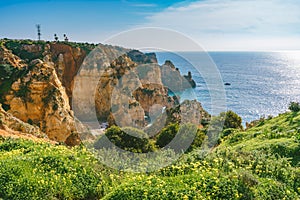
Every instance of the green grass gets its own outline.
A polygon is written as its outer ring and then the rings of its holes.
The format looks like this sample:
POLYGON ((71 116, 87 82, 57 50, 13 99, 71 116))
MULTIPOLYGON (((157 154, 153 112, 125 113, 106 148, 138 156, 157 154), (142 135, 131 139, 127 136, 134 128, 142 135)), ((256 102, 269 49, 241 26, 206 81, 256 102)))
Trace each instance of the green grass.
POLYGON ((248 130, 243 132, 239 132, 235 134, 229 135, 225 140, 219 147, 220 148, 226 146, 233 150, 248 151, 253 151, 258 150, 263 152, 268 153, 276 154, 282 157, 289 157, 291 160, 293 165, 296 166, 300 163, 300 147, 298 138, 300 134, 300 114, 298 113, 289 112, 287 113, 281 114, 277 117, 270 119, 262 121, 264 122, 259 126, 253 127, 248 130))
POLYGON ((300 117, 299 113, 286 113, 272 119, 264 120, 260 126, 254 127, 248 130, 234 133, 222 139, 222 143, 209 154, 205 157, 198 155, 202 152, 197 150, 185 155, 176 163, 149 176, 142 175, 136 176, 130 181, 127 181, 107 195, 105 199, 300 199, 300 173, 299 164, 300 146, 298 136, 299 121, 300 117))
MULTIPOLYGON (((29 62, 35 59, 41 59, 44 57, 43 54, 46 44, 55 43, 53 42, 48 41, 26 40, 22 40, 4 39, 0 39, 0 44, 2 44, 8 49, 12 51, 12 53, 18 56, 22 59, 29 62), (40 48, 39 49, 38 51, 34 52, 30 52, 24 48, 27 45, 35 45, 40 48)), ((63 41, 55 42, 56 43, 58 43, 68 45, 74 48, 80 47, 78 48, 80 48, 86 52, 86 54, 90 53, 97 45, 88 43, 68 42, 63 41)))
POLYGON ((103 197, 107 189, 112 184, 109 176, 111 172, 99 165, 93 156, 83 147, 79 147, 70 149, 62 145, 52 145, 45 143, 35 143, 30 141, 20 140, 3 139, 0 143, 0 198, 7 199, 97 199, 103 197))
POLYGON ((200 149, 196 149, 184 155, 175 163, 158 171, 146 174, 127 173, 110 169, 102 165, 83 147, 68 148, 62 145, 52 145, 45 143, 35 143, 28 141, 20 140, 2 139, 0 143, 0 198, 5 199, 141 199, 300 199, 300 179, 299 156, 300 139, 299 134, 300 113, 286 113, 277 117, 264 120, 257 126, 245 131, 236 131, 222 138, 221 144, 206 156, 200 156, 204 153, 200 149))

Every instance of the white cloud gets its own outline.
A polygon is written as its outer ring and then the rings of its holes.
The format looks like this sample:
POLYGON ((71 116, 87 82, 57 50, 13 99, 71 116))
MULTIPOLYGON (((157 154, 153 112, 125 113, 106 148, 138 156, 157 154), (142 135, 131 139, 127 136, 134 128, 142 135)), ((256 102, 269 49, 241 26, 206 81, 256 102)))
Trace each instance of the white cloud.
POLYGON ((271 1, 259 0, 203 0, 176 7, 170 7, 163 11, 147 17, 148 22, 142 26, 151 26, 169 28, 182 32, 190 36, 209 49, 220 49, 235 50, 239 49, 246 50, 276 50, 300 48, 300 16, 300 2, 296 0, 275 0, 271 1))

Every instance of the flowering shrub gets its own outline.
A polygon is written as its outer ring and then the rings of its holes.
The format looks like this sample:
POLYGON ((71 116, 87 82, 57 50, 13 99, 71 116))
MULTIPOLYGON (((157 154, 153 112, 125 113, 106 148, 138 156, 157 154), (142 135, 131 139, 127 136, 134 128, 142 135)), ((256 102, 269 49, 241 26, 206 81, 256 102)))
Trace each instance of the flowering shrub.
POLYGON ((28 141, 18 140, 3 139, 0 143, 0 198, 7 199, 94 199, 104 196, 105 187, 109 185, 109 170, 104 170, 84 147, 79 147, 71 149, 61 145, 55 146, 45 143, 40 144, 28 141), (98 171, 103 170, 101 174, 98 171))

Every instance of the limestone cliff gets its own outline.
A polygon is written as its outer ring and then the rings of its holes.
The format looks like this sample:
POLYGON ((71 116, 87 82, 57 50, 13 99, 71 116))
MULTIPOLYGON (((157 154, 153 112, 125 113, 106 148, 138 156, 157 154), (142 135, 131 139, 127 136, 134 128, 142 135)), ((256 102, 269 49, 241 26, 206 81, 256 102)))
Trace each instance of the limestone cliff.
MULTIPOLYGON (((6 106, 7 112, 24 122, 27 122, 39 126, 41 130, 47 134, 50 139, 61 142, 65 142, 69 136, 77 135, 73 115, 70 109, 68 97, 63 86, 57 76, 53 63, 45 56, 44 61, 36 59, 27 64, 19 58, 11 53, 2 45, 1 50, 6 53, 0 58, 1 62, 14 67, 19 69, 22 73, 12 81, 10 88, 2 94, 2 101, 6 106), (17 62, 10 62, 10 60, 17 60, 17 62), (18 64, 22 62, 22 66, 18 64)), ((75 136, 74 140, 78 140, 77 145, 80 141, 75 136)), ((4 66, 2 63, 1 68, 4 66)))
POLYGON ((81 71, 76 81, 75 89, 76 101, 73 105, 81 120, 88 120, 93 114, 96 107, 97 116, 100 121, 108 121, 110 125, 115 124, 122 126, 142 127, 146 125, 145 116, 150 117, 150 110, 154 108, 160 112, 163 107, 172 107, 174 104, 174 99, 168 95, 168 89, 162 84, 161 71, 156 59, 154 59, 152 54, 146 55, 136 50, 127 52, 118 51, 112 47, 100 46, 101 49, 96 50, 92 56, 91 60, 87 59, 86 67, 81 71), (90 87, 84 91, 76 88, 82 88, 84 82, 93 85, 98 85, 94 88, 90 87))
POLYGON ((34 126, 24 122, 21 120, 15 117, 11 114, 6 112, 2 107, 0 103, 0 129, 4 130, 9 133, 11 134, 20 133, 25 135, 28 134, 36 137, 43 138, 47 138, 47 135, 40 130, 37 126, 34 126))
POLYGON ((160 105, 155 109, 160 109, 160 113, 163 106, 170 107, 174 104, 173 98, 168 96, 168 90, 162 84, 160 73, 159 65, 141 66, 131 60, 128 55, 123 55, 111 63, 110 67, 102 74, 97 88, 96 97, 96 109, 98 113, 98 117, 102 120, 109 119, 109 124, 116 124, 120 126, 125 126, 142 127, 146 125, 145 116, 149 116, 150 110, 156 105, 160 105), (142 70, 147 68, 147 71, 142 70))
POLYGON ((195 82, 192 78, 192 75, 190 71, 188 74, 189 75, 181 76, 181 75, 178 68, 177 69, 171 61, 167 60, 161 67, 163 84, 168 87, 171 92, 176 92, 186 90, 184 89, 194 88, 196 87, 196 83, 195 82))
POLYGON ((63 85, 66 89, 66 92, 69 98, 70 103, 72 100, 72 94, 74 83, 74 78, 78 72, 79 69, 82 64, 84 59, 87 55, 90 52, 88 51, 78 47, 72 47, 68 45, 61 43, 52 43, 47 46, 46 52, 47 50, 51 57, 51 58, 54 63, 58 76, 63 85))
POLYGON ((74 78, 78 71, 84 59, 87 55, 95 46, 91 44, 80 44, 80 47, 75 45, 72 43, 43 42, 29 41, 17 41, 9 40, 5 42, 5 46, 12 50, 13 55, 21 58, 23 63, 26 62, 28 65, 32 60, 37 59, 45 60, 48 62, 53 62, 58 77, 65 89, 71 103, 72 92, 73 88, 74 81, 73 83, 74 78))
POLYGON ((77 133, 73 110, 80 121, 89 121, 96 109, 96 116, 98 120, 122 126, 129 126, 142 127, 155 120, 158 115, 165 109, 170 109, 179 103, 179 99, 169 96, 169 91, 186 89, 192 79, 191 74, 185 77, 181 76, 179 72, 171 62, 167 61, 164 66, 159 66, 154 52, 145 54, 136 50, 131 50, 115 46, 101 44, 97 45, 62 42, 56 42, 5 40, 0 40, 0 69, 1 73, 0 80, 0 102, 5 110, 21 120, 38 126, 42 132, 46 133, 50 139, 74 145, 80 142, 77 133))
POLYGON ((157 59, 155 53, 143 53, 137 50, 132 50, 127 53, 127 54, 132 61, 138 64, 144 64, 153 63, 157 63, 157 59))
POLYGON ((200 102, 199 102, 195 100, 185 100, 179 105, 167 110, 167 117, 168 115, 167 123, 172 123, 176 122, 183 123, 192 123, 196 125, 204 125, 209 121, 211 116, 204 110, 200 102))
POLYGON ((5 103, 11 106, 8 111, 21 120, 27 122, 31 122, 38 125, 48 136, 52 140, 63 142, 73 133, 76 132, 73 115, 70 110, 69 101, 65 91, 55 72, 53 64, 44 62, 40 60, 35 60, 31 62, 32 68, 28 74, 17 81, 13 84, 10 92, 5 97, 5 103))
POLYGON ((151 126, 146 127, 144 131, 151 137, 155 137, 163 128, 170 124, 175 123, 181 124, 190 123, 194 124, 200 128, 204 127, 210 120, 210 115, 204 110, 199 102, 195 100, 186 100, 181 103, 177 103, 177 104, 169 108, 164 108, 164 112, 160 112, 152 113, 152 115, 156 115, 151 122, 151 126))
POLYGON ((128 68, 131 68, 134 63, 124 57, 124 59, 120 58, 118 62, 116 59, 125 54, 128 50, 118 47, 107 45, 103 45, 99 44, 85 59, 80 70, 74 80, 73 98, 72 106, 76 116, 82 121, 88 121, 93 120, 93 115, 95 112, 95 106, 97 110, 97 115, 100 121, 106 121, 110 115, 110 111, 111 103, 110 103, 112 91, 113 91, 114 85, 120 76, 122 76, 128 68))

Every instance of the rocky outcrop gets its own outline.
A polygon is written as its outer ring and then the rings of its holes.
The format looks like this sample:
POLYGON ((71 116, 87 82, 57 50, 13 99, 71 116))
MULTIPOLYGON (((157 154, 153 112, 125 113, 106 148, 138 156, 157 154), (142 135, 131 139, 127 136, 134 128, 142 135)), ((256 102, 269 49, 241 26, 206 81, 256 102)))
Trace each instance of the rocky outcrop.
POLYGON ((168 89, 163 86, 160 67, 157 63, 156 57, 152 58, 152 54, 147 55, 135 50, 128 53, 126 51, 117 49, 114 47, 100 46, 99 49, 95 49, 91 58, 87 58, 75 82, 75 92, 76 100, 73 105, 76 113, 81 120, 86 121, 90 120, 96 110, 99 121, 108 121, 110 125, 115 124, 121 126, 125 126, 142 127, 146 125, 145 116, 150 117, 150 113, 156 112, 155 109, 161 111, 163 107, 172 107, 175 101, 172 97, 168 96, 168 89), (90 83, 89 88, 82 90, 84 83, 90 83), (91 87, 96 85, 96 88, 91 87))
POLYGON ((180 105, 181 119, 181 123, 191 123, 196 125, 200 125, 200 124, 204 125, 205 123, 209 121, 211 116, 204 110, 200 102, 199 102, 195 100, 184 100, 180 105))
POLYGON ((137 50, 132 50, 128 52, 127 55, 132 61, 138 64, 144 64, 153 63, 157 63, 157 61, 156 54, 154 53, 143 53, 137 50))
POLYGON ((6 112, 2 107, 0 103, 0 136, 6 138, 14 138, 18 139, 18 138, 35 141, 36 142, 46 142, 54 144, 56 144, 56 142, 48 139, 47 135, 40 130, 39 127, 26 123, 19 119, 15 117, 11 114, 6 112))
POLYGON ((96 110, 97 120, 121 126, 143 127, 152 122, 166 109, 170 109, 180 102, 175 96, 169 96, 169 92, 173 90, 178 91, 187 88, 186 82, 190 85, 192 79, 191 74, 185 77, 181 76, 178 70, 170 61, 166 61, 165 65, 159 67, 155 53, 142 53, 142 52, 109 45, 99 45, 94 49, 95 45, 57 42, 11 41, 5 41, 7 47, 10 47, 11 51, 4 47, 0 49, 0 63, 6 74, 0 77, 0 84, 5 83, 6 90, 0 89, 3 106, 7 112, 25 122, 36 125, 47 134, 50 139, 74 145, 80 143, 75 125, 75 118, 72 110, 76 111, 76 116, 82 121, 89 121, 96 110))
POLYGON ((15 117, 11 114, 6 112, 2 107, 0 103, 0 129, 4 130, 7 132, 12 134, 18 132, 22 134, 28 134, 41 138, 47 138, 47 135, 40 130, 37 126, 34 126, 24 122, 21 120, 15 117))
MULTIPOLYGON (((5 46, 12 50, 13 56, 4 56, 4 58, 9 59, 20 61, 24 64, 26 63, 28 65, 32 60, 36 59, 40 59, 46 62, 53 62, 59 79, 62 83, 66 90, 70 103, 72 100, 72 95, 74 80, 74 78, 83 62, 83 61, 90 51, 92 51, 95 46, 91 44, 83 44, 73 45, 76 43, 65 43, 34 41, 21 40, 19 41, 9 40, 5 42, 5 46), (22 58, 20 59, 14 59, 14 57, 22 58)), ((21 66, 17 63, 13 63, 14 66, 21 66)), ((0 56, 1 58, 1 51, 0 56)))
POLYGON ((172 107, 163 109, 164 110, 158 110, 161 112, 155 112, 151 114, 154 115, 152 122, 151 120, 151 126, 145 128, 144 130, 149 136, 150 137, 154 137, 165 127, 173 123, 183 124, 190 123, 194 124, 195 125, 200 128, 204 127, 210 120, 210 115, 206 112, 198 101, 194 100, 186 100, 181 103, 182 104, 177 104, 172 107))
POLYGON ((161 84, 160 71, 158 66, 142 66, 143 68, 147 67, 147 71, 140 72, 143 70, 139 65, 131 60, 127 55, 123 55, 111 63, 111 64, 107 71, 101 76, 100 81, 96 95, 96 108, 98 115, 103 120, 109 116, 109 124, 116 124, 120 126, 124 126, 143 127, 145 124, 145 115, 149 115, 149 110, 153 105, 158 104, 162 107, 172 105, 173 100, 168 98, 167 89, 161 84))
MULTIPOLYGON (((21 70, 17 71, 19 76, 14 79, 6 92, 2 94, 2 101, 6 107, 8 113, 24 122, 38 126, 42 132, 46 133, 49 138, 50 139, 61 142, 65 142, 69 136, 73 135, 73 143, 79 143, 78 137, 74 138, 74 134, 76 135, 75 121, 72 112, 70 108, 69 99, 63 86, 57 75, 54 64, 45 54, 44 61, 37 59, 27 64, 18 57, 10 52, 4 47, 2 47, 3 56, 1 59, 1 63, 8 63, 10 67, 15 67, 8 70, 16 68, 21 70), (19 75, 19 71, 23 72, 19 75)), ((5 67, 2 64, 0 67, 5 67)))
POLYGON ((82 121, 87 121, 94 120, 95 106, 97 109, 97 115, 100 121, 106 121, 110 115, 111 102, 111 98, 112 92, 119 79, 128 69, 134 67, 131 65, 136 65, 128 57, 120 57, 125 54, 127 50, 123 48, 106 45, 99 45, 86 57, 84 61, 80 70, 74 80, 73 98, 72 105, 76 116, 82 121), (120 58, 119 61, 115 59, 120 58))
POLYGON ((9 50, 2 45, 0 47, 0 64, 3 65, 8 65, 13 66, 19 69, 25 67, 26 65, 26 63, 17 56, 15 55, 9 50))
POLYGON ((132 62, 129 56, 123 55, 111 63, 109 68, 106 69, 101 75, 97 89, 95 99, 97 115, 99 119, 104 121, 108 119, 110 124, 116 124, 120 126, 142 126, 144 122, 144 112, 138 103, 134 104, 135 100, 130 93, 142 85, 136 74, 133 70, 136 66, 136 63, 132 62))
POLYGON ((189 85, 183 86, 186 88, 191 88, 189 87, 194 88, 196 87, 196 82, 193 80, 192 75, 192 74, 189 70, 188 75, 185 75, 183 76, 186 80, 188 84, 189 85))
POLYGON ((182 123, 182 124, 186 123, 190 123, 194 124, 198 126, 200 125, 204 125, 209 121, 211 116, 204 110, 200 102, 199 102, 195 100, 186 100, 181 103, 181 104, 177 106, 167 110, 167 114, 168 118, 167 120, 167 124, 172 123, 182 123))
POLYGON ((178 68, 176 68, 172 62, 168 60, 161 66, 161 72, 162 80, 164 85, 169 88, 170 92, 179 92, 185 90, 185 89, 194 88, 196 87, 196 83, 195 82, 192 78, 192 75, 190 71, 188 74, 189 75, 181 76, 181 75, 178 68))
POLYGON ((88 52, 78 47, 72 47, 69 45, 62 43, 51 43, 46 46, 45 51, 51 56, 51 60, 54 62, 56 71, 59 78, 66 90, 66 92, 69 98, 69 101, 72 102, 72 93, 74 85, 74 78, 78 72, 82 64, 85 57, 87 56, 88 52))
POLYGON ((111 62, 109 67, 101 73, 99 82, 95 96, 95 100, 97 115, 101 122, 108 120, 110 125, 115 124, 121 126, 125 126, 142 127, 146 125, 145 116, 150 117, 150 110, 159 109, 160 113, 163 107, 171 107, 174 105, 174 101, 172 97, 168 96, 168 89, 162 85, 160 68, 157 63, 149 64, 138 64, 132 61, 128 55, 124 54, 111 62))
POLYGON ((164 107, 169 108, 170 108, 175 105, 176 101, 172 97, 168 95, 168 88, 164 87, 163 85, 157 84, 144 84, 144 85, 136 90, 133 94, 135 98, 141 105, 145 111, 145 115, 149 116, 152 108, 152 112, 156 112, 157 109, 161 110, 159 111, 161 112, 164 107))
POLYGON ((25 122, 29 122, 38 125, 42 131, 46 133, 50 139, 61 142, 64 142, 72 133, 76 132, 74 119, 70 109, 68 97, 61 83, 56 74, 53 63, 46 63, 38 59, 31 62, 32 67, 28 74, 12 84, 10 92, 5 97, 5 104, 9 104, 10 108, 8 112, 25 122))

